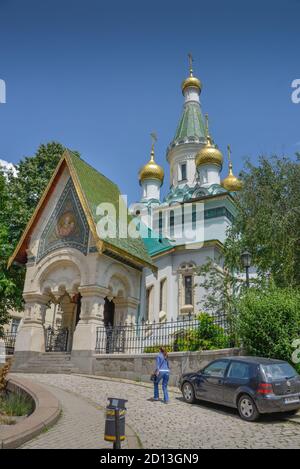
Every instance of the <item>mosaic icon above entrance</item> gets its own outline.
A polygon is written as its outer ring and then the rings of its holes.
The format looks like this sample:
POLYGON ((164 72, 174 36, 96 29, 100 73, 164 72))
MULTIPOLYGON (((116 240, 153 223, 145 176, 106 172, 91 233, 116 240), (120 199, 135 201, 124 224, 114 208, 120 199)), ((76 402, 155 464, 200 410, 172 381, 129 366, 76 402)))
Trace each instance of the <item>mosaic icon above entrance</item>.
POLYGON ((82 208, 73 183, 71 179, 69 179, 53 213, 52 214, 42 234, 39 246, 37 260, 38 261, 50 252, 56 249, 64 247, 74 248, 79 250, 86 255, 87 253, 89 228, 82 208))

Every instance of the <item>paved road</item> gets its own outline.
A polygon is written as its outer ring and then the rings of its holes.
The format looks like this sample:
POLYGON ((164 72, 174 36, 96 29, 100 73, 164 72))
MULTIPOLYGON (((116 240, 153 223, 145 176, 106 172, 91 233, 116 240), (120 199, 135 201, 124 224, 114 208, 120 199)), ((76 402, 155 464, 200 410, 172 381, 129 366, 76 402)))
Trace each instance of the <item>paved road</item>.
MULTIPOLYGON (((43 384, 48 384, 66 392, 63 397, 63 408, 69 401, 72 408, 73 392, 82 397, 81 402, 87 399, 102 407, 106 406, 108 396, 117 397, 128 399, 128 408, 127 421, 139 437, 144 448, 274 448, 300 448, 300 425, 286 421, 281 417, 265 417, 257 423, 249 423, 242 421, 234 410, 207 404, 188 405, 182 401, 180 395, 171 392, 171 401, 168 406, 160 402, 151 402, 152 392, 150 388, 139 385, 107 380, 101 380, 73 375, 27 374, 22 376, 38 381, 43 384)), ((85 414, 84 409, 77 408, 80 423, 77 427, 77 431, 82 437, 87 431, 81 429, 85 421, 93 421, 90 431, 96 433, 96 439, 91 435, 91 444, 98 441, 99 429, 91 414, 85 414)), ((68 424, 67 419, 64 426, 62 421, 46 434, 38 438, 46 437, 43 443, 47 445, 47 436, 53 433, 52 443, 59 440, 63 446, 68 424)))

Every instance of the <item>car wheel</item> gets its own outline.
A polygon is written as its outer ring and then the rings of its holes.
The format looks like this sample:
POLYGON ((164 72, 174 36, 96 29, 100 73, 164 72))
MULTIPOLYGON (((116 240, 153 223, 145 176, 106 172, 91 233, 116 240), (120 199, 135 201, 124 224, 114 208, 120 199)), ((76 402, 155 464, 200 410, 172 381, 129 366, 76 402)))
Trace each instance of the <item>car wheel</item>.
POLYGON ((193 403, 195 400, 195 395, 193 386, 190 383, 186 382, 182 387, 182 393, 185 401, 189 403, 193 403))
POLYGON ((259 413, 255 404, 253 400, 249 395, 245 394, 239 398, 238 405, 238 409, 240 417, 244 420, 249 421, 254 421, 258 419, 260 414, 259 413))

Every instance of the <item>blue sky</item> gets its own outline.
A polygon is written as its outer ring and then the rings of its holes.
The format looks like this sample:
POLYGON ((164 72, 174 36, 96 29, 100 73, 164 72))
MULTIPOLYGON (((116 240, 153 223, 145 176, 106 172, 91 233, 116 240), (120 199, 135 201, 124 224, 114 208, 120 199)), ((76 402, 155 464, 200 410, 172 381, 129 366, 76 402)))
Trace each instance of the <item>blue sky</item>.
POLYGON ((119 0, 107 2, 100 0, 47 0, 0 0, 0 78, 5 80, 7 87, 7 103, 0 106, 0 158, 17 163, 21 157, 33 154, 40 143, 55 140, 81 152, 83 158, 117 183, 131 201, 139 199, 138 170, 149 158, 151 131, 155 130, 159 137, 156 153, 158 162, 166 169, 165 192, 169 183, 165 151, 174 134, 183 105, 180 84, 187 74, 187 52, 193 52, 195 73, 203 83, 201 98, 203 111, 210 114, 211 133, 224 154, 227 143, 232 145, 235 172, 240 170, 246 157, 255 162, 259 154, 293 154, 300 149, 300 106, 291 102, 291 82, 300 76, 300 0, 270 1, 251 1, 217 0, 190 2, 171 0, 119 0))

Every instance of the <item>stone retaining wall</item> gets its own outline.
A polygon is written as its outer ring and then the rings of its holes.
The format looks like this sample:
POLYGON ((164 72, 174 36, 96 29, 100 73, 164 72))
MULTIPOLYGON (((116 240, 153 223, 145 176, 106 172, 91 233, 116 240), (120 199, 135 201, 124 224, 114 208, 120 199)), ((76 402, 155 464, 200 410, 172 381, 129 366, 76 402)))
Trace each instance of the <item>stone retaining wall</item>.
MULTIPOLYGON (((76 359, 76 366, 83 371, 91 374, 117 378, 129 379, 139 381, 149 381, 155 367, 155 359, 157 354, 152 354, 129 355, 105 354, 107 355, 92 355, 89 369, 84 370, 80 359, 77 355, 76 359)), ((216 350, 193 352, 175 352, 169 353, 169 362, 171 371, 170 380, 170 384, 176 386, 179 378, 182 373, 198 370, 202 368, 209 362, 218 358, 226 357, 240 354, 240 349, 234 348, 229 349, 216 350)), ((80 358, 84 361, 84 357, 80 358)))

